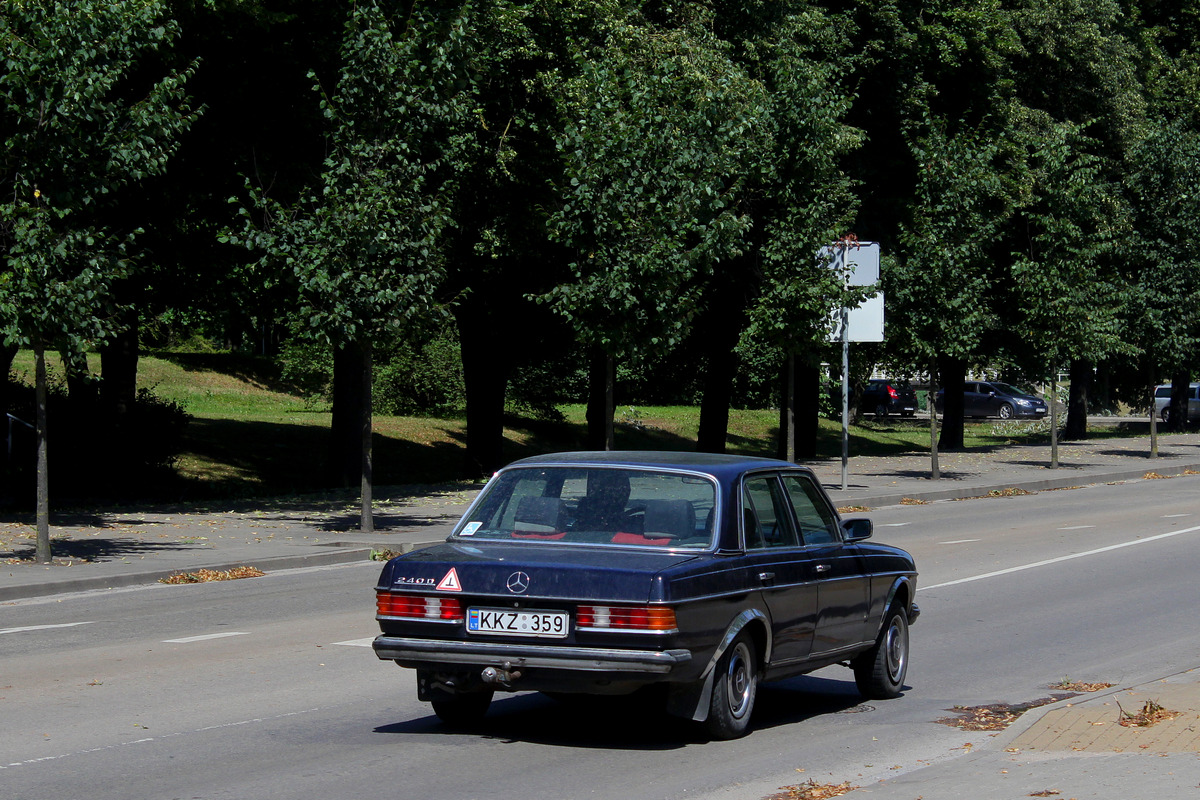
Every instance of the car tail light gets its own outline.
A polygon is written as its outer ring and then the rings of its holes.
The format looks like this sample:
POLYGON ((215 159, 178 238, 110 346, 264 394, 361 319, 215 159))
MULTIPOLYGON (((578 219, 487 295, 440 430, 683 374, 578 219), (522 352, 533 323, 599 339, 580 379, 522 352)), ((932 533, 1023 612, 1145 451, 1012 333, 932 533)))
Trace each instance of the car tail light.
POLYGON ((448 622, 462 622, 465 618, 462 604, 458 599, 450 598, 399 594, 388 591, 377 591, 377 615, 381 617, 448 622))
POLYGON ((889 385, 888 388, 888 392, 891 398, 895 399, 899 399, 899 394, 897 390, 893 387, 889 385))
POLYGON ((662 606, 580 606, 577 610, 576 627, 582 630, 659 633, 673 633, 678 632, 675 609, 662 606))

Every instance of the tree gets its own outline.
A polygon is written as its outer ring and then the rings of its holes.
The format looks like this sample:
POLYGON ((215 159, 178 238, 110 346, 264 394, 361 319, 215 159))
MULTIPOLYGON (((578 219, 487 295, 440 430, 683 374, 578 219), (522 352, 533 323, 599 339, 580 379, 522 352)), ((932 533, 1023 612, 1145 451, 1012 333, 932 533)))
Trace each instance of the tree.
POLYGON ((1127 182, 1134 204, 1135 243, 1133 280, 1137 283, 1130 325, 1152 357, 1152 364, 1172 379, 1173 387, 1172 414, 1173 426, 1182 426, 1186 419, 1182 396, 1196 362, 1195 353, 1200 343, 1200 201, 1200 132, 1182 120, 1167 119, 1157 114, 1151 133, 1134 148, 1127 182))
POLYGON ((921 170, 910 219, 900 230, 904 255, 885 282, 893 316, 903 321, 891 327, 893 344, 906 353, 915 367, 923 366, 937 375, 945 396, 944 419, 939 448, 945 450, 963 447, 963 383, 968 365, 980 355, 986 333, 997 327, 992 291, 996 280, 995 249, 1008 218, 1003 185, 996 165, 1002 148, 991 137, 967 131, 951 137, 943 120, 930 119, 927 132, 913 143, 913 153, 921 170))
MULTIPOLYGON (((612 359, 673 348, 690 332, 708 281, 742 252, 752 221, 741 203, 746 181, 765 151, 765 89, 730 62, 726 45, 713 36, 705 14, 699 14, 661 25, 636 15, 612 20, 603 53, 579 53, 578 77, 564 82, 561 103, 563 123, 559 141, 565 163, 560 205, 550 220, 551 235, 572 249, 574 279, 551 289, 543 299, 569 320, 581 342, 599 353, 598 368, 610 373, 612 359)), ((612 393, 605 388, 604 411, 589 418, 589 427, 611 423, 612 393)), ((609 381, 599 380, 592 385, 607 388, 609 381)))
POLYGON ((29 0, 6 4, 0 12, 0 36, 6 55, 0 73, 0 132, 5 146, 0 161, 3 200, 0 204, 0 246, 6 257, 0 276, 0 336, 6 346, 31 347, 35 350, 37 394, 37 561, 50 561, 47 459, 45 350, 61 340, 76 351, 85 342, 102 342, 118 330, 120 309, 114 298, 114 284, 137 268, 137 228, 108 225, 103 212, 117 191, 162 172, 198 113, 187 101, 183 88, 196 66, 164 74, 155 61, 155 52, 170 45, 178 33, 161 3, 138 0, 123 2, 29 0))
MULTIPOLYGON (((1116 193, 1100 174, 1100 159, 1089 154, 1089 143, 1076 126, 1044 120, 1030 132, 1029 181, 1032 196, 1015 212, 1013 228, 1020 249, 1012 254, 1010 289, 1016 313, 1010 315, 1017 329, 1014 339, 1032 352, 1040 372, 1056 373, 1064 364, 1093 364, 1114 354, 1131 352, 1121 340, 1120 317, 1124 299, 1123 286, 1111 253, 1126 216, 1116 193)), ((1086 400, 1082 420, 1077 406, 1075 436, 1080 439, 1086 428, 1086 400)), ((1085 388, 1090 367, 1073 370, 1073 385, 1079 379, 1085 388)), ((1057 463, 1057 441, 1053 441, 1053 463, 1057 463)))
POLYGON ((1013 9, 1014 27, 1023 45, 1012 57, 1017 93, 1024 107, 1019 122, 1030 165, 1023 173, 1024 195, 1012 232, 1016 260, 1013 265, 1013 323, 1024 334, 1014 338, 1016 359, 1024 360, 1022 349, 1036 351, 1036 374, 1070 364, 1071 375, 1066 437, 1085 438, 1089 388, 1095 365, 1109 358, 1131 356, 1136 349, 1123 342, 1117 323, 1129 296, 1128 285, 1119 271, 1119 251, 1130 233, 1129 204, 1123 200, 1120 184, 1130 147, 1143 132, 1147 101, 1138 68, 1137 21, 1117 0, 1025 0, 1013 9))
MULTIPOLYGON (((815 456, 819 380, 816 374, 828 331, 829 311, 862 300, 861 295, 844 295, 841 282, 816 254, 849 230, 857 204, 854 181, 845 168, 845 159, 862 145, 862 132, 845 122, 854 100, 850 85, 856 61, 841 52, 851 36, 847 21, 806 3, 768 5, 778 16, 760 26, 746 25, 753 35, 741 44, 753 75, 759 76, 768 89, 770 145, 749 194, 756 223, 749 252, 736 262, 747 266, 729 283, 746 287, 745 320, 741 320, 729 298, 738 296, 726 285, 709 297, 709 309, 745 323, 734 331, 744 339, 767 343, 782 353, 780 456, 815 456), (798 432, 801 445, 789 447, 798 432), (797 375, 804 392, 795 391, 797 375)), ((735 342, 716 342, 712 356, 732 352, 735 342)), ((728 408, 730 387, 727 380, 720 407, 728 408)), ((702 410, 702 429, 710 393, 716 387, 710 383, 702 410)), ((726 432, 723 425, 713 436, 723 445, 726 432)))
POLYGON ((265 252, 265 261, 284 264, 297 290, 308 335, 335 348, 335 380, 350 383, 338 396, 355 400, 355 408, 335 403, 333 428, 334 460, 340 474, 359 474, 361 491, 361 528, 372 531, 371 366, 373 344, 383 333, 417 322, 433 310, 437 287, 444 276, 441 242, 451 223, 449 212, 454 175, 455 139, 447 134, 471 111, 455 90, 456 49, 464 42, 464 30, 453 19, 447 40, 435 46, 419 34, 428 19, 391 19, 377 2, 356 5, 347 21, 342 49, 343 64, 333 92, 325 95, 322 104, 329 127, 329 154, 317 185, 293 205, 284 207, 255 188, 250 193, 264 220, 255 224, 246 210, 247 228, 242 236, 228 234, 226 240, 265 252))

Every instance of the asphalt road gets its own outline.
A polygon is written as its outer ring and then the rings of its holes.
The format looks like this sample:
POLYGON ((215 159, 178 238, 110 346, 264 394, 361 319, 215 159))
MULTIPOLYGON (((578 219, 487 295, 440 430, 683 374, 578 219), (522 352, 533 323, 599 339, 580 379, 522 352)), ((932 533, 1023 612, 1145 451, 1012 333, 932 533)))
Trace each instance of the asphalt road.
POLYGON ((909 691, 897 701, 862 703, 848 670, 836 667, 761 690, 753 734, 736 742, 705 742, 688 727, 613 701, 587 708, 566 708, 536 694, 498 698, 483 726, 473 731, 449 731, 416 700, 412 673, 376 659, 367 645, 374 632, 372 589, 379 565, 366 563, 273 574, 254 580, 86 593, 0 605, 0 798, 321 798, 680 798, 757 799, 806 780, 863 784, 960 754, 988 737, 936 723, 957 706, 1028 702, 1046 696, 1060 679, 1115 682, 1151 679, 1200 664, 1200 627, 1194 623, 1200 535, 1200 478, 1178 478, 1002 498, 886 508, 873 512, 878 539, 911 549, 921 571, 918 601, 924 614, 913 628, 909 691))

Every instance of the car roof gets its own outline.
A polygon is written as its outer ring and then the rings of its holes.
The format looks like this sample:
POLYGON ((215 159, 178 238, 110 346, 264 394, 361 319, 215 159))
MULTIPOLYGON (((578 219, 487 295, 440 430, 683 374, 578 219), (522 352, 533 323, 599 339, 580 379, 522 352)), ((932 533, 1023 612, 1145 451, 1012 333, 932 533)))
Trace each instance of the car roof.
POLYGON ((626 466, 644 468, 682 469, 726 477, 750 470, 770 468, 810 471, 806 468, 784 460, 731 454, 720 454, 679 451, 577 451, 538 455, 513 462, 508 467, 535 466, 592 466, 615 467, 626 466))

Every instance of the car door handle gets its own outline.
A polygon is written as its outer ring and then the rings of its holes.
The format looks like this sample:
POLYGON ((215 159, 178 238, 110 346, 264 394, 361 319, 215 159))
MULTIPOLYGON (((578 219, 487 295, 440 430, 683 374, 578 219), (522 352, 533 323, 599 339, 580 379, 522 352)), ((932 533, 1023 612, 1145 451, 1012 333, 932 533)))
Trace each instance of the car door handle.
POLYGON ((758 576, 760 581, 764 583, 772 582, 775 577, 775 573, 767 571, 768 572, 761 572, 758 576))
POLYGON ((829 564, 818 564, 815 568, 816 572, 820 573, 829 572, 833 567, 829 564))

